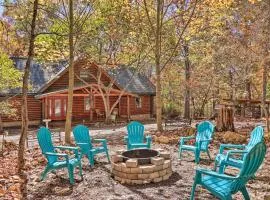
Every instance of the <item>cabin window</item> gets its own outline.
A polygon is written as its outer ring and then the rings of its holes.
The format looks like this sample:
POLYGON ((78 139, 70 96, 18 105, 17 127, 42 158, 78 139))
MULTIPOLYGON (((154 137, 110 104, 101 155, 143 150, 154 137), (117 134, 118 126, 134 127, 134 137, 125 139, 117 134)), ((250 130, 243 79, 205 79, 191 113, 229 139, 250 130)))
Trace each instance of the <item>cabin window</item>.
POLYGON ((90 103, 90 97, 85 97, 84 100, 84 111, 90 111, 91 103, 90 105, 91 101, 90 103))
POLYGON ((54 113, 56 117, 62 116, 61 115, 61 99, 55 99, 55 113, 54 113))
POLYGON ((141 97, 137 97, 136 96, 135 101, 136 108, 141 108, 142 106, 142 101, 141 97))
POLYGON ((82 69, 80 72, 80 78, 85 79, 89 77, 89 74, 87 70, 86 69, 82 69))

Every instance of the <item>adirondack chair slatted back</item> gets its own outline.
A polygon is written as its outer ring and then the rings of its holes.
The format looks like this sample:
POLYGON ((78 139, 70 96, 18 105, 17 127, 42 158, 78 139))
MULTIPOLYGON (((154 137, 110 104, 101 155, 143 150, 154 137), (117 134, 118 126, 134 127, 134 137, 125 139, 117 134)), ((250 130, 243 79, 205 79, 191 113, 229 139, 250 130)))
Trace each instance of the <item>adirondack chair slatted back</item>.
POLYGON ((251 179, 259 168, 263 161, 265 157, 266 151, 266 146, 264 142, 258 142, 244 157, 244 161, 243 166, 238 177, 238 178, 232 186, 232 191, 236 192, 245 185, 248 180, 251 179))
POLYGON ((81 150, 84 152, 85 150, 86 152, 90 150, 91 148, 92 150, 91 136, 90 136, 88 127, 87 127, 83 125, 77 125, 73 130, 73 132, 74 138, 77 144, 80 143, 85 143, 89 144, 89 145, 82 147, 81 146, 81 150))
MULTIPOLYGON (((197 128, 196 142, 201 141, 199 140, 211 139, 214 131, 214 126, 211 122, 207 121, 203 121, 205 122, 200 123, 197 128)), ((209 141, 206 141, 201 143, 201 147, 200 148, 204 150, 206 150, 208 147, 209 141)))
MULTIPOLYGON (((50 133, 49 129, 45 128, 46 127, 41 127, 38 131, 37 136, 40 148, 41 148, 43 154, 46 153, 55 153, 54 148, 51 137, 51 133, 50 133)), ((57 161, 57 157, 55 156, 46 156, 47 160, 48 160, 49 164, 52 164, 57 161)))
POLYGON ((134 121, 130 123, 127 126, 128 134, 128 138, 130 143, 143 143, 144 137, 144 126, 140 123, 136 121, 134 121))
POLYGON ((251 133, 251 136, 249 142, 246 147, 246 150, 249 150, 250 149, 258 143, 262 141, 264 136, 264 130, 262 126, 257 126, 256 129, 255 127, 251 133))

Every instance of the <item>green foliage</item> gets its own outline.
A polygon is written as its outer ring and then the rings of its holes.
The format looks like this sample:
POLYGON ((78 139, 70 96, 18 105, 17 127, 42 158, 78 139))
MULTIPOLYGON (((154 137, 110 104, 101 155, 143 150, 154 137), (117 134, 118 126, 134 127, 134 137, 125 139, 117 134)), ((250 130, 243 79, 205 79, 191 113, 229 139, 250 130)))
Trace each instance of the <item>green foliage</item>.
MULTIPOLYGON (((1 92, 5 92, 6 89, 9 89, 21 87, 21 83, 22 73, 20 72, 16 69, 14 67, 13 61, 9 59, 9 58, 6 54, 1 51, 0 52, 0 90, 1 92)), ((16 115, 16 110, 13 106, 13 104, 10 104, 7 99, 3 101, 0 101, 0 115, 5 115, 11 117, 15 117, 16 115)))
POLYGON ((0 91, 4 91, 5 89, 9 89, 14 88, 21 87, 21 82, 22 73, 20 72, 16 69, 14 67, 13 61, 9 59, 9 58, 4 52, 0 51, 0 91))
POLYGON ((17 110, 14 106, 15 103, 18 103, 16 102, 11 103, 6 100, 7 101, 1 101, 0 104, 0 115, 4 115, 9 117, 13 117, 15 120, 18 116, 17 114, 17 110))

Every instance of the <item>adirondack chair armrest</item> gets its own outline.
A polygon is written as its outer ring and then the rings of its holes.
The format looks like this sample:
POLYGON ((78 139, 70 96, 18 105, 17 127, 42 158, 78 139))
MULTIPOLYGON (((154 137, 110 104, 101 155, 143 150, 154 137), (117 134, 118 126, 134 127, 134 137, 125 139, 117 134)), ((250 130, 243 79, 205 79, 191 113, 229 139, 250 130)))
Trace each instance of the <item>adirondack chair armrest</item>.
POLYGON ((200 175, 199 176, 203 175, 207 175, 212 176, 217 178, 228 179, 232 180, 237 178, 238 177, 230 176, 225 174, 221 174, 217 172, 207 169, 201 168, 197 168, 196 171, 196 175, 200 175))
POLYGON ((195 136, 189 136, 185 137, 181 137, 180 140, 180 144, 183 145, 184 145, 185 142, 192 139, 195 139, 195 136))
POLYGON ((47 156, 63 157, 65 158, 67 163, 69 162, 69 158, 67 154, 61 153, 47 152, 43 153, 47 156))
POLYGON ((66 150, 73 151, 75 153, 75 157, 78 158, 79 156, 79 152, 78 154, 79 150, 79 147, 64 146, 56 146, 54 147, 62 150, 66 150))
POLYGON ((199 140, 199 142, 203 142, 212 141, 211 137, 210 139, 207 139, 199 140))
POLYGON ((80 145, 85 146, 90 144, 87 143, 75 143, 80 146, 80 145))
POLYGON ((228 161, 231 155, 232 156, 234 154, 239 154, 237 155, 241 154, 244 155, 242 154, 248 153, 248 151, 242 150, 230 150, 229 152, 228 150, 225 160, 228 161))
POLYGON ((55 146, 55 148, 66 150, 69 150, 74 151, 79 150, 79 147, 63 146, 55 146))
POLYGON ((76 143, 79 147, 81 152, 84 153, 88 152, 90 149, 90 145, 87 143, 76 143))
POLYGON ((244 149, 245 147, 245 145, 241 145, 229 144, 222 144, 220 145, 219 154, 223 154, 224 149, 235 148, 240 149, 244 149))

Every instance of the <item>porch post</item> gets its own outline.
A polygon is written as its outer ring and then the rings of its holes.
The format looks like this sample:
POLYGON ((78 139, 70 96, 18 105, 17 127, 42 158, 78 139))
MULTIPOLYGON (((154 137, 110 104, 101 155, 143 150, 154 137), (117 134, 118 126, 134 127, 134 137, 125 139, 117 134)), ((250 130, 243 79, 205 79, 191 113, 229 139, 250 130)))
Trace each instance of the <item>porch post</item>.
POLYGON ((48 99, 49 98, 45 97, 44 102, 44 111, 43 115, 44 119, 47 119, 48 117, 48 99))
POLYGON ((127 95, 127 112, 128 120, 130 120, 130 97, 131 96, 127 95))
POLYGON ((93 119, 93 114, 94 104, 93 100, 94 100, 92 92, 92 87, 91 90, 89 97, 90 95, 89 99, 90 97, 90 121, 94 120, 93 119))

